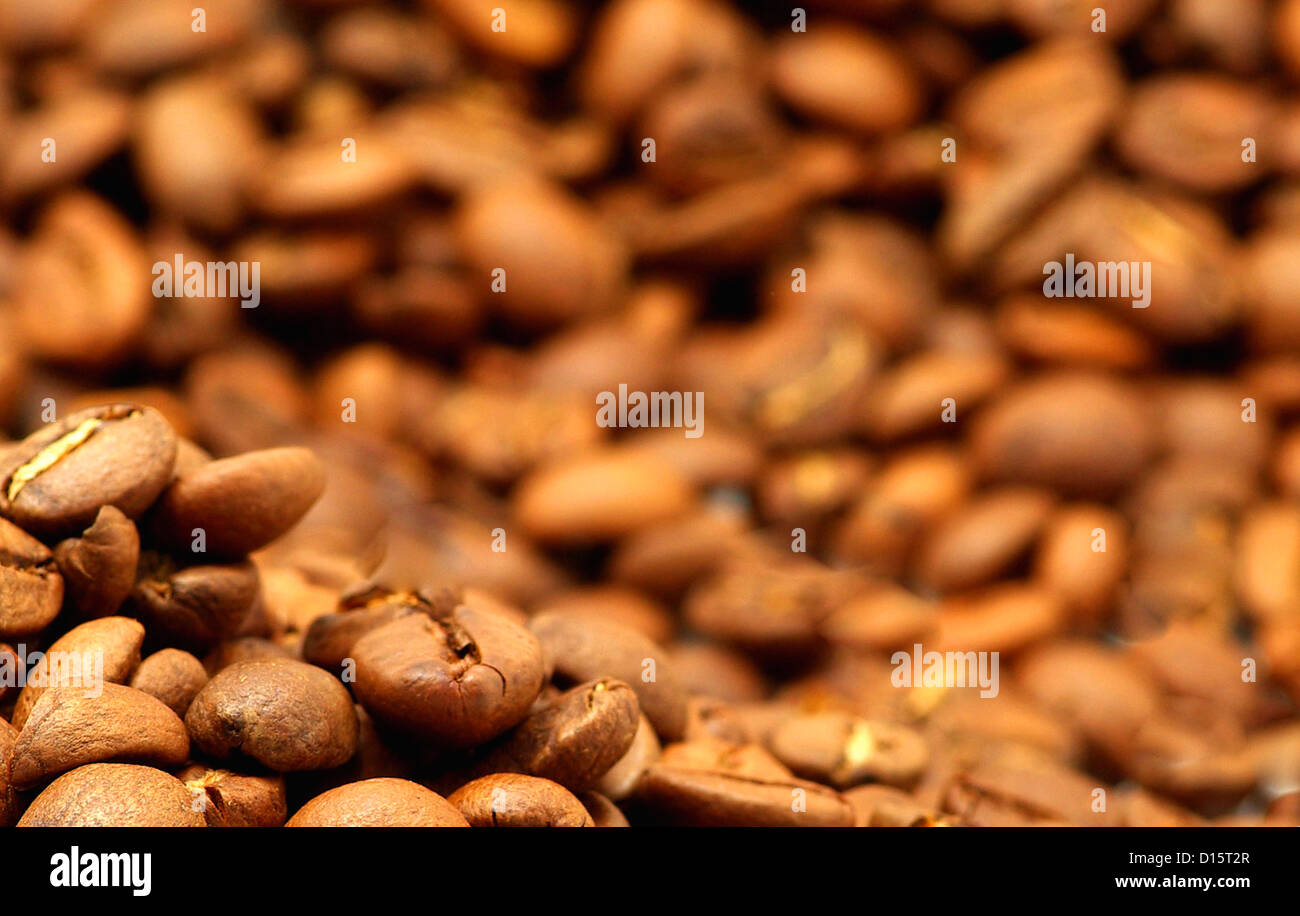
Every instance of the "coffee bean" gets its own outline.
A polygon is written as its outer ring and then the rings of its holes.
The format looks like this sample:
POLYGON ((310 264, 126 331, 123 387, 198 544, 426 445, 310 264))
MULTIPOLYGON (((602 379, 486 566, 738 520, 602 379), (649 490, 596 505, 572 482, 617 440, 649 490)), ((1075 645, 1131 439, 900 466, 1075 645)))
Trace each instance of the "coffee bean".
POLYGON ((170 478, 176 454, 176 437, 164 419, 154 409, 122 404, 82 411, 35 433, 0 457, 0 478, 5 492, 0 493, 0 514, 40 537, 72 533, 89 526, 103 505, 113 505, 130 518, 138 517, 156 498, 170 478))
POLYGON ((661 745, 649 720, 644 714, 639 714, 633 740, 626 751, 593 785, 596 790, 616 803, 631 796, 646 769, 660 757, 661 745))
POLYGON ((1153 446, 1140 397, 1124 385, 1099 375, 1064 374, 1045 377, 1007 394, 981 413, 972 434, 976 464, 988 475, 998 479, 1040 484, 1078 495, 1108 495, 1129 481, 1146 463, 1153 446), (1104 440, 1104 449, 1095 447, 1104 440))
POLYGON ((638 788, 637 798, 658 816, 677 824, 701 826, 853 826, 854 810, 835 792, 815 783, 801 781, 791 776, 748 776, 705 767, 675 765, 661 761, 648 768, 638 788))
POLYGON ((578 799, 562 786, 545 779, 513 773, 501 773, 482 777, 463 786, 449 797, 448 801, 458 809, 472 827, 594 827, 593 818, 578 799))
POLYGON ((319 497, 324 487, 324 469, 317 458, 304 448, 284 448, 253 452, 209 463, 175 479, 160 498, 156 523, 164 539, 178 549, 189 547, 199 530, 206 538, 206 549, 219 556, 238 557, 265 546, 293 526, 319 497))
POLYGON ((282 827, 287 817, 284 776, 245 775, 222 769, 212 769, 198 764, 181 769, 177 776, 191 792, 201 796, 200 804, 208 827, 282 827))
POLYGON ((846 714, 823 713, 798 717, 782 724, 771 734, 770 745, 774 754, 796 774, 839 788, 845 788, 870 780, 908 789, 921 777, 929 762, 929 754, 923 738, 911 729, 888 722, 874 722, 846 714))
POLYGON ((200 690, 186 713, 185 724, 195 745, 205 753, 222 760, 236 754, 251 758, 277 772, 323 769, 343 764, 357 751, 358 723, 346 688, 323 670, 292 660, 267 658, 236 663, 220 671, 200 690))
POLYGON ((154 697, 162 702, 178 716, 183 717, 192 701, 208 680, 208 675, 200 661, 188 652, 176 649, 162 649, 144 659, 130 679, 130 686, 154 697))
POLYGON ((422 740, 448 747, 464 747, 482 744, 523 720, 543 684, 542 649, 530 631, 499 613, 462 602, 456 595, 441 595, 429 605, 427 611, 398 618, 366 634, 352 647, 357 669, 355 688, 359 701, 376 720, 422 740))
POLYGON ((906 792, 887 785, 863 785, 844 791, 843 796, 855 812, 855 827, 913 827, 930 826, 939 820, 906 792))
POLYGON ((107 761, 139 762, 164 767, 180 765, 189 755, 189 738, 179 717, 158 699, 130 687, 108 683, 53 688, 45 691, 31 709, 14 749, 10 781, 18 788, 30 788, 61 773, 86 764, 107 761))
POLYGON ((11 523, 0 519, 0 636, 10 637, 34 634, 49 625, 59 613, 63 601, 64 582, 49 550, 42 544, 11 523))
POLYGON ((12 719, 14 727, 21 729, 40 696, 51 687, 77 686, 75 680, 86 667, 70 664, 68 660, 90 658, 93 665, 102 666, 101 672, 105 683, 120 684, 128 681, 140 662, 140 653, 145 634, 144 628, 139 622, 123 617, 105 617, 76 626, 51 644, 40 661, 28 672, 27 681, 15 704, 12 719), (51 658, 60 660, 58 664, 51 665, 51 658))
POLYGON ((627 685, 613 679, 601 679, 572 688, 529 716, 507 734, 482 762, 481 767, 487 772, 516 772, 548 779, 576 792, 592 787, 630 750, 637 730, 639 711, 635 693, 627 685))
POLYGON ((991 491, 959 510, 936 527, 919 547, 915 565, 918 582, 930 589, 942 592, 966 589, 986 583, 1004 572, 1025 554, 1047 519, 1053 503, 1051 495, 1045 491, 1022 487, 1007 487, 991 491))
POLYGON ((18 820, 21 810, 20 800, 10 778, 10 769, 19 732, 4 720, 0 718, 0 827, 11 827, 18 820))
POLYGON ((193 802, 191 793, 180 780, 161 770, 133 764, 96 763, 79 767, 55 779, 29 806, 18 822, 18 827, 99 826, 134 827, 205 827, 204 815, 193 802))
POLYGON ((398 618, 422 611, 428 612, 432 609, 428 600, 413 592, 392 592, 386 589, 369 587, 345 595, 340 599, 338 612, 323 614, 312 621, 304 637, 302 653, 305 660, 328 670, 341 673, 357 641, 366 634, 398 618))
POLYGON ((290 818, 286 827, 461 827, 470 826, 454 804, 416 783, 404 779, 378 778, 351 783, 331 790, 311 800, 290 818))
POLYGON ((93 524, 78 537, 62 541, 55 547, 54 558, 62 575, 68 599, 80 614, 87 617, 102 617, 116 613, 126 599, 135 583, 135 573, 139 556, 139 536, 134 524, 116 506, 106 505, 99 510, 93 524))
POLYGON ((632 452, 618 453, 603 451, 567 458, 541 468, 524 478, 515 494, 514 514, 526 533, 540 541, 563 543, 596 542, 613 539, 647 525, 684 515, 691 507, 693 496, 687 482, 660 460, 632 452))
POLYGON ((618 807, 607 797, 597 792, 588 792, 580 793, 579 799, 586 809, 596 827, 629 827, 630 825, 626 817, 618 807))
POLYGON ((575 683, 606 677, 618 679, 631 686, 642 709, 663 739, 673 740, 681 736, 685 722, 685 696, 678 684, 667 652, 635 631, 612 622, 600 621, 554 612, 534 617, 529 625, 553 664, 557 677, 575 683))
MULTIPOLYGON (((26 349, 51 361, 97 370, 120 363, 141 333, 149 313, 148 263, 143 249, 126 220, 103 200, 83 192, 71 192, 60 197, 44 211, 31 241, 22 250, 13 290, 15 324, 26 349)), ((140 483, 145 466, 123 461, 116 484, 132 489, 114 492, 111 499, 129 515, 136 515, 115 499, 128 497, 140 483)), ((77 494, 82 481, 58 475, 64 495, 77 494)), ((84 527, 93 519, 93 509, 69 528, 84 527)), ((55 438, 76 429, 80 420, 60 429, 55 438)), ((2 469, 6 489, 12 466, 2 469)), ((4 494, 0 494, 0 510, 8 515, 4 494)), ((96 480, 98 475, 88 473, 84 483, 96 480)), ((10 515, 28 528, 21 517, 10 515)), ((25 463, 35 452, 22 456, 25 463)))
POLYGON ((129 609, 143 619, 151 631, 193 648, 201 648, 233 635, 246 617, 258 595, 259 581, 256 567, 250 561, 221 565, 199 565, 183 567, 168 555, 147 551, 140 558, 137 580, 131 593, 129 609))

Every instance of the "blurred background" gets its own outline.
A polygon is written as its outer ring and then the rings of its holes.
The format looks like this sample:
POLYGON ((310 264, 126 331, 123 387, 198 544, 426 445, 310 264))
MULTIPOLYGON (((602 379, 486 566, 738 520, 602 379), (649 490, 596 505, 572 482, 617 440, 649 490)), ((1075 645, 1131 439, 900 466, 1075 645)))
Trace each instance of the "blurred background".
POLYGON ((182 434, 217 456, 292 442, 311 444, 331 468, 326 497, 291 535, 258 557, 265 597, 241 634, 295 650, 306 627, 362 577, 483 589, 530 612, 559 606, 617 618, 667 645, 709 728, 761 744, 798 715, 833 712, 898 722, 924 736, 930 762, 898 787, 923 809, 957 823, 1087 822, 1090 786, 1118 789, 1110 823, 1295 823, 1300 813, 1300 104, 1300 1, 1134 0, 1104 4, 1054 0, 809 0, 799 7, 690 0, 428 0, 424 3, 210 0, 0 0, 0 430, 13 439, 86 404, 125 399, 157 406, 182 434), (897 691, 890 683, 892 652, 926 649, 1001 652, 1003 683, 996 701, 956 688, 897 691), (619 389, 703 393, 703 434, 599 426, 596 396, 619 389), (1066 258, 1150 264, 1150 300, 1044 297, 1044 265, 1066 258), (155 263, 258 264, 258 306, 215 295, 154 295, 155 263))

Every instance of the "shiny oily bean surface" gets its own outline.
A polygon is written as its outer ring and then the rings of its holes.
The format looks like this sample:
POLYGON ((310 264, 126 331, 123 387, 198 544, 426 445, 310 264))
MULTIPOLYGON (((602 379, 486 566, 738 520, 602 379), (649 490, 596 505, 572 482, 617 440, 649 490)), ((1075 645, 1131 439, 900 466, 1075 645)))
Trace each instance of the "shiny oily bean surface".
POLYGON ((132 519, 143 513, 169 481, 176 456, 176 437, 167 423, 153 408, 117 405, 74 413, 59 423, 35 433, 0 455, 0 514, 36 535, 47 536, 73 533, 91 524, 102 505, 114 505, 132 519))

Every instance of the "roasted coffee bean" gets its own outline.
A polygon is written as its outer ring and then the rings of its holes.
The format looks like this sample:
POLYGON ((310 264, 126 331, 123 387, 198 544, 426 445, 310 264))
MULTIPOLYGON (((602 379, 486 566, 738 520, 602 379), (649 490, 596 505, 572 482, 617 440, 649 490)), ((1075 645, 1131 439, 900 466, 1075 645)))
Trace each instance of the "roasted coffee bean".
POLYGON ((27 789, 66 771, 91 763, 110 761, 138 762, 165 767, 180 765, 189 755, 189 738, 179 717, 159 700, 139 690, 115 683, 57 687, 45 691, 32 707, 14 748, 10 778, 14 787, 27 789))
POLYGON ((304 637, 302 653, 305 660, 331 671, 341 673, 352 654, 353 645, 364 635, 400 617, 432 609, 429 601, 415 592, 394 592, 381 588, 367 587, 344 595, 339 603, 339 612, 323 614, 312 621, 304 637))
POLYGON ((915 827, 936 825, 941 822, 922 805, 904 791, 885 785, 863 785, 846 791, 842 795, 855 812, 855 827, 915 827))
POLYGON ((201 662, 188 652, 176 649, 161 649, 143 660, 130 679, 130 686, 154 697, 162 702, 178 716, 183 717, 192 701, 208 680, 208 675, 201 662))
POLYGON ((27 681, 14 706, 12 725, 21 729, 34 706, 44 692, 53 687, 77 686, 88 664, 97 670, 105 683, 122 684, 127 682, 140 663, 140 654, 145 634, 144 628, 139 622, 123 617, 106 617, 84 623, 70 630, 50 645, 45 654, 28 672, 27 681))
POLYGON ((685 723, 685 695, 677 681, 668 652, 634 631, 615 623, 570 616, 561 611, 536 616, 529 624, 551 662, 558 678, 575 682, 607 677, 617 679, 632 687, 642 710, 663 739, 674 740, 682 735, 685 723))
POLYGON ((185 724, 195 745, 205 753, 222 760, 235 755, 251 758, 277 772, 324 769, 344 764, 357 750, 358 724, 350 697, 342 684, 321 669, 290 659, 267 659, 239 662, 218 672, 197 694, 186 713, 185 724))
POLYGON ((64 581, 48 548, 16 526, 0 518, 0 635, 9 638, 37 633, 51 623, 59 613, 64 595, 64 581))
POLYGON ((612 679, 602 679, 572 688, 532 714, 505 736, 479 765, 487 772, 516 772, 548 779, 576 793, 592 787, 631 749, 638 728, 639 712, 635 693, 626 684, 612 679))
POLYGON ((22 811, 16 789, 11 782, 10 771, 15 746, 19 732, 4 720, 0 718, 0 828, 13 826, 22 811))
POLYGON ((638 787, 637 798, 658 816, 677 824, 702 826, 853 826, 854 810, 835 792, 821 785, 778 774, 753 776, 700 766, 680 766, 661 761, 647 770, 638 787))
POLYGON ((182 782, 164 771, 141 765, 108 763, 83 766, 62 775, 42 791, 26 810, 18 823, 18 827, 80 827, 101 826, 124 827, 205 827, 204 816, 192 802, 192 795, 182 782))
POLYGON ((661 744, 649 719, 643 713, 639 716, 635 733, 628 749, 596 782, 595 787, 599 792, 616 802, 622 801, 633 794, 644 772, 661 755, 661 744))
POLYGON ((311 800, 290 818, 286 827, 470 827, 455 804, 418 784, 404 779, 376 778, 352 783, 333 789, 311 800))
POLYGON ((0 514, 37 536, 56 536, 80 531, 92 523, 102 506, 113 505, 130 518, 138 517, 152 503, 170 479, 176 456, 176 437, 162 416, 153 408, 115 405, 73 413, 61 422, 36 432, 0 456, 0 514))
POLYGON ((376 720, 418 738, 449 747, 466 747, 480 745, 523 720, 544 684, 542 648, 529 630, 498 612, 461 601, 458 595, 442 594, 419 613, 401 617, 367 633, 352 647, 356 670, 355 691, 360 702, 376 720))
POLYGON ((579 544, 613 539, 637 529, 683 515, 693 506, 693 495, 687 481, 663 461, 641 453, 594 452, 554 462, 525 477, 515 495, 515 516, 526 533, 540 541, 579 544))
POLYGON ((455 805, 472 827, 589 827, 595 825, 592 816, 577 798, 563 787, 547 779, 512 773, 500 773, 480 778, 464 785, 449 797, 448 801, 455 805))
POLYGON ((193 543, 201 538, 204 550, 221 557, 239 557, 265 546, 294 526, 321 494, 325 486, 324 467, 310 451, 298 447, 253 452, 211 462, 177 477, 160 497, 155 522, 159 535, 177 551, 195 553, 193 543))
POLYGON ((920 778, 929 761, 928 751, 921 735, 905 727, 885 722, 874 722, 844 714, 822 713, 793 719, 778 726, 768 741, 774 754, 796 774, 839 788, 846 788, 869 780, 908 789, 920 778))
POLYGON ((67 597, 79 614, 88 617, 102 617, 116 613, 133 589, 140 548, 139 536, 135 526, 120 510, 111 505, 105 505, 98 513, 93 524, 78 537, 62 541, 55 547, 54 557, 62 576, 67 597))
POLYGON ((180 771, 177 776, 191 792, 197 796, 208 826, 219 827, 282 827, 287 817, 284 776, 245 775, 222 769, 213 769, 199 765, 192 765, 180 771))
POLYGON ((231 564, 182 566, 169 555, 148 551, 141 555, 137 578, 130 598, 129 609, 142 618, 150 630, 189 647, 204 647, 235 634, 249 612, 258 596, 259 581, 256 567, 249 561, 231 564))
POLYGON ((578 797, 593 820, 593 826, 600 827, 629 827, 630 825, 626 817, 613 801, 598 792, 583 792, 578 797))

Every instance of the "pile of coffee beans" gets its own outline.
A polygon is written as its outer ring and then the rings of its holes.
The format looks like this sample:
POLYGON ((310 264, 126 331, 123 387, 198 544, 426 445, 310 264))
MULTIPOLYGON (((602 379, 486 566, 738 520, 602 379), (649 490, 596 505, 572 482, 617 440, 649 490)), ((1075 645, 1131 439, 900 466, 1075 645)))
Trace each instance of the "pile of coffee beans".
POLYGON ((1300 1, 809 0, 798 7, 713 0, 434 0, 340 3, 323 0, 0 0, 0 826, 1300 825, 1300 1))

